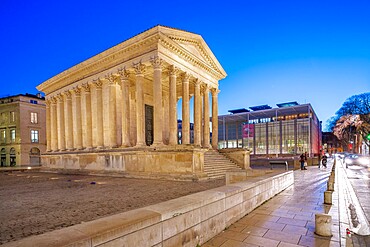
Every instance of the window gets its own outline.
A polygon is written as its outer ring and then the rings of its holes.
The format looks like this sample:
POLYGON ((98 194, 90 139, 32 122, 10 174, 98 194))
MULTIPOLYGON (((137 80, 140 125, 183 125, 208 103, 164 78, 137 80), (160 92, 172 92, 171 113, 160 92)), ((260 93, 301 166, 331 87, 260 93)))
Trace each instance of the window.
POLYGON ((14 143, 16 139, 16 130, 15 129, 11 129, 10 132, 10 134, 11 142, 14 143))
POLYGON ((30 100, 30 103, 34 104, 38 104, 38 101, 36 100, 30 100))
POLYGON ((0 120, 3 125, 6 121, 6 113, 4 112, 2 112, 0 116, 0 120))
POLYGON ((15 113, 16 112, 12 111, 10 113, 10 122, 13 123, 15 122, 15 113))
POLYGON ((37 124, 38 122, 38 114, 35 112, 31 112, 31 123, 33 123, 37 124))
POLYGON ((39 141, 39 131, 37 130, 31 130, 31 142, 34 143, 38 143, 39 141))
POLYGON ((6 130, 5 129, 1 129, 0 132, 0 142, 4 144, 5 142, 6 144, 6 130))

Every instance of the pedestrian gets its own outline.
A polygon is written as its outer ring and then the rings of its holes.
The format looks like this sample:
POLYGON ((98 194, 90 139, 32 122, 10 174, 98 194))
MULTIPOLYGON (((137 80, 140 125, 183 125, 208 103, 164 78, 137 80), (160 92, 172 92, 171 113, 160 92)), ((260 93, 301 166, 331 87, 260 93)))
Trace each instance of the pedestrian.
POLYGON ((307 159, 305 153, 302 153, 300 156, 301 171, 302 170, 307 170, 305 166, 305 163, 307 159))

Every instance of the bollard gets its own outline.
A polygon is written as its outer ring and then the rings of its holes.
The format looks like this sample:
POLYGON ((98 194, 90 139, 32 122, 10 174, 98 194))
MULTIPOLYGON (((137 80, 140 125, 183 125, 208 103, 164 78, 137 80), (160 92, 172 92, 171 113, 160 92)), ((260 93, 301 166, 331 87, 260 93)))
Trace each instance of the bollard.
POLYGON ((327 190, 330 191, 334 191, 334 183, 329 180, 328 182, 327 180, 327 190))
POLYGON ((335 176, 334 175, 330 175, 328 181, 332 181, 330 182, 335 183, 335 176))
POLYGON ((315 214, 315 233, 318 235, 327 237, 331 237, 332 235, 332 231, 331 227, 332 223, 332 219, 331 215, 325 214, 315 214))
POLYGON ((328 190, 324 192, 324 204, 326 204, 331 205, 332 203, 332 194, 333 192, 328 190))

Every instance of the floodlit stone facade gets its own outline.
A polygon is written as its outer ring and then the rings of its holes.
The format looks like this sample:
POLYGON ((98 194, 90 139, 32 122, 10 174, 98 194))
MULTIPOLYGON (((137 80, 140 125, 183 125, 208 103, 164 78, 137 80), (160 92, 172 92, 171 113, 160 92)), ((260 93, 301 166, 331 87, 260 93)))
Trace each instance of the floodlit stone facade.
POLYGON ((40 154, 46 151, 46 125, 45 121, 46 117, 45 106, 45 99, 41 95, 22 94, 0 98, 0 167, 10 166, 31 165, 40 165, 40 154))
POLYGON ((217 148, 218 126, 218 82, 227 75, 201 36, 193 33, 162 26, 156 26, 101 53, 57 75, 36 87, 46 94, 47 151, 43 156, 43 165, 52 168, 85 169, 90 170, 119 171, 135 175, 170 175, 197 178, 204 176, 203 168, 204 152, 212 147, 217 148), (178 145, 177 120, 177 105, 181 103, 182 113, 182 144, 178 145), (194 122, 194 142, 190 143, 190 118, 192 114, 194 122), (212 129, 212 140, 210 140, 210 118, 213 122, 212 129), (193 106, 189 105, 191 97, 194 97, 193 106))

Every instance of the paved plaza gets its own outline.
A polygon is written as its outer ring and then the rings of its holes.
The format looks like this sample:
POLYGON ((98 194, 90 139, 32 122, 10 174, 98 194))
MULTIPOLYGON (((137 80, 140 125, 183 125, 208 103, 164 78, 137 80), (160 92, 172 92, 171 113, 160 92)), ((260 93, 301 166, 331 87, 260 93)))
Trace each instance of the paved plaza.
POLYGON ((122 178, 102 176, 70 175, 36 172, 19 172, 0 172, 0 244, 21 239, 32 235, 36 235, 88 221, 165 201, 198 192, 225 185, 224 180, 215 180, 204 182, 187 182, 122 178))

